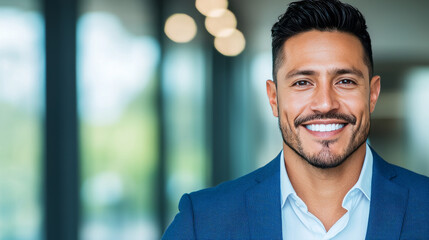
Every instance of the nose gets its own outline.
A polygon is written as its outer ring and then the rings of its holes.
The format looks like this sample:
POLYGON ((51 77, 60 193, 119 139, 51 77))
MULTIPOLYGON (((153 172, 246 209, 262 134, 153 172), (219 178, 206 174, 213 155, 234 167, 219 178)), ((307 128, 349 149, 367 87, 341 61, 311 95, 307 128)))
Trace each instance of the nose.
POLYGON ((322 114, 334 111, 338 109, 340 105, 338 99, 338 97, 335 92, 332 86, 331 86, 327 84, 326 86, 321 86, 317 87, 314 93, 312 100, 311 108, 314 112, 322 114))

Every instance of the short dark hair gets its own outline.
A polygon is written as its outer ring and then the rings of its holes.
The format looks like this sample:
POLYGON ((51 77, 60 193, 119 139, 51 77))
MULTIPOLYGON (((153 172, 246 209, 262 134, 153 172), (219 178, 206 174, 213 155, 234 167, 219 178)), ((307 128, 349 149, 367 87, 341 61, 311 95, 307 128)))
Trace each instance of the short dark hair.
POLYGON ((367 31, 367 27, 365 19, 359 10, 349 4, 343 3, 337 0, 303 0, 290 3, 285 13, 279 17, 278 21, 273 26, 271 30, 272 36, 273 77, 275 83, 278 69, 283 60, 283 56, 282 52, 284 44, 289 38, 300 33, 312 30, 327 31, 337 31, 351 33, 359 39, 364 49, 364 62, 368 66, 370 79, 373 73, 373 60, 372 55, 371 40, 367 31))

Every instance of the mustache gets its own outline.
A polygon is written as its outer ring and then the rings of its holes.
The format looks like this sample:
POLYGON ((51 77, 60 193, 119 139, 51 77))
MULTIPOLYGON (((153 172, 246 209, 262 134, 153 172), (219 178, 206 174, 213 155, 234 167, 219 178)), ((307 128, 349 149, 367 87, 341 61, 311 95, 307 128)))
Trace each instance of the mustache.
POLYGON ((329 112, 325 114, 316 114, 305 116, 300 116, 295 119, 294 122, 295 127, 297 127, 303 123, 309 121, 319 119, 336 119, 346 121, 346 122, 351 124, 354 125, 356 124, 356 117, 352 115, 343 114, 341 113, 329 112))

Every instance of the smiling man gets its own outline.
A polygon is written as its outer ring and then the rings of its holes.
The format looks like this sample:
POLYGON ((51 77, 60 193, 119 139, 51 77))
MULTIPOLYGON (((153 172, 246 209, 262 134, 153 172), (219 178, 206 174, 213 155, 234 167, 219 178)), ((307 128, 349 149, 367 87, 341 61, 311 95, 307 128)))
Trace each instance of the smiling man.
POLYGON ((364 18, 358 10, 351 6, 335 0, 310 0, 291 3, 285 13, 272 28, 273 68, 273 81, 268 80, 266 84, 267 93, 273 114, 278 120, 283 139, 283 151, 269 164, 239 179, 224 183, 216 187, 184 195, 179 204, 180 211, 164 235, 164 239, 423 239, 429 237, 429 179, 385 162, 366 142, 370 128, 370 115, 374 111, 380 91, 380 77, 373 74, 373 65, 371 43, 364 18))

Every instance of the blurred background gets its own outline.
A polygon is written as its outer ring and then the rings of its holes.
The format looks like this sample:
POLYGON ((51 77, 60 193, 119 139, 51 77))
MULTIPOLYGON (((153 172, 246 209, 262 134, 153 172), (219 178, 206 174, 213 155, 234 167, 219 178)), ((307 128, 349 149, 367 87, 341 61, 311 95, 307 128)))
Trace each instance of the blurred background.
MULTIPOLYGON (((265 81, 271 78, 270 28, 291 1, 275 0, 266 1, 254 0, 138 0, 0 0, 0 239, 15 240, 57 239, 108 240, 158 239, 177 212, 177 204, 182 194, 211 186, 247 173, 273 159, 281 149, 282 143, 276 120, 272 115, 265 93, 265 81)), ((382 76, 382 92, 372 119, 370 143, 386 160, 429 177, 429 128, 424 126, 429 116, 429 14, 429 1, 371 0, 345 0, 360 9, 366 17, 373 43, 375 73, 382 76)))

